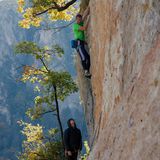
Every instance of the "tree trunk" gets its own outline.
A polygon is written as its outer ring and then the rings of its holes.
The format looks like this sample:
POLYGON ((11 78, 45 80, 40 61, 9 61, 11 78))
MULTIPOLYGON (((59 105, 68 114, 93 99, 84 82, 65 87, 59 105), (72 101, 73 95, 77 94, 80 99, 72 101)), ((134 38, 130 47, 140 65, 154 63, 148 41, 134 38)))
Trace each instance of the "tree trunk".
POLYGON ((65 151, 64 142, 63 133, 63 129, 60 117, 59 106, 57 95, 57 90, 55 85, 54 87, 53 85, 54 89, 55 93, 54 91, 56 105, 57 117, 57 118, 59 125, 60 129, 61 137, 63 148, 65 151))

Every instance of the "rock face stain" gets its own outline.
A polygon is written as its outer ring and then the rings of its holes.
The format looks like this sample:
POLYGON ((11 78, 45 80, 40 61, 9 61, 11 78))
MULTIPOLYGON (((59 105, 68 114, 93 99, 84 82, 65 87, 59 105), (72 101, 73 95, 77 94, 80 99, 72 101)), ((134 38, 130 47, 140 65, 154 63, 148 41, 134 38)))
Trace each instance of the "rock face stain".
POLYGON ((88 125, 90 137, 90 144, 92 144, 91 153, 88 160, 159 160, 160 156, 160 82, 160 0, 146 0, 142 1, 136 0, 90 0, 90 20, 87 32, 87 40, 89 45, 89 49, 91 57, 91 69, 92 77, 91 81, 87 82, 84 81, 81 74, 82 71, 78 70, 78 76, 80 88, 81 96, 84 103, 84 107, 86 111, 90 111, 90 115, 86 113, 86 118, 88 121, 88 125), (92 100, 85 94, 90 87, 92 90, 92 100))

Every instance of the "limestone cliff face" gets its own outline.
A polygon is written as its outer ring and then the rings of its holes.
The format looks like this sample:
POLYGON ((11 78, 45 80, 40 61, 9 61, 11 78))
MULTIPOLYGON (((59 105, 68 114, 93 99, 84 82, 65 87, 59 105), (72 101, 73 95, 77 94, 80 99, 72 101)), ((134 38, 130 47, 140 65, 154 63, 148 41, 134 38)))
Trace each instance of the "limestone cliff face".
POLYGON ((83 78, 81 68, 78 67, 78 78, 82 100, 83 100, 90 137, 91 152, 89 160, 160 160, 160 0, 90 0, 90 22, 87 33, 87 37, 92 64, 91 69, 92 77, 91 81, 83 78))

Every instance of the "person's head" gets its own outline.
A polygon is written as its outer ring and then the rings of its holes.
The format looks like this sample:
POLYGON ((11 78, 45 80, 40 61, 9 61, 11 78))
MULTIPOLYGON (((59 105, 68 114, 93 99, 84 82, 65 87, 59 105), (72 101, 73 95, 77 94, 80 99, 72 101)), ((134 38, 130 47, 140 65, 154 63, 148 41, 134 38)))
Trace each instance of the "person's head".
POLYGON ((71 119, 68 120, 68 127, 70 127, 75 128, 76 126, 75 120, 71 118, 71 119))
POLYGON ((76 16, 76 20, 77 24, 80 24, 82 21, 82 15, 81 14, 77 14, 76 16))

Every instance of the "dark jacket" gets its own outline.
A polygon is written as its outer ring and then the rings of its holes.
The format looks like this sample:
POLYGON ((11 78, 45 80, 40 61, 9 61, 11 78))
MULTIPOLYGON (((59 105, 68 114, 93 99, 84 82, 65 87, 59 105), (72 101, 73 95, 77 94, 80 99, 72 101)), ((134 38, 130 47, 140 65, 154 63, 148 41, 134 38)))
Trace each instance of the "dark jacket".
POLYGON ((64 135, 64 141, 65 149, 69 151, 81 150, 82 148, 82 139, 81 132, 75 125, 75 128, 71 127, 70 124, 70 119, 68 122, 68 128, 65 130, 64 135))

